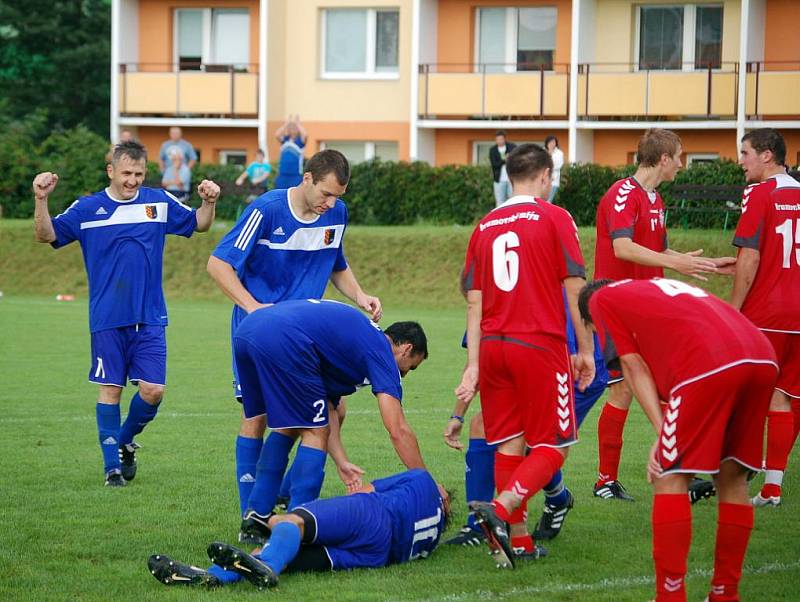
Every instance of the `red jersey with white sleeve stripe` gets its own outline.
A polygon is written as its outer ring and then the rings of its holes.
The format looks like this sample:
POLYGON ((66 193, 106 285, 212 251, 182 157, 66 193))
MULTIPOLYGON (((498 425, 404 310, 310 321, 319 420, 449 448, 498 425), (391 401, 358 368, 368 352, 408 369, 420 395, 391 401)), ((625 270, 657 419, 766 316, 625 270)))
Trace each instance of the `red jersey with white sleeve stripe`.
POLYGON ((469 243, 462 275, 462 287, 463 291, 478 290, 482 293, 481 335, 511 335, 528 342, 536 335, 548 335, 566 343, 566 324, 561 282, 568 277, 585 277, 584 262, 580 248, 577 229, 571 215, 563 209, 531 196, 515 196, 486 215, 475 228, 469 243))
POLYGON ((754 280, 740 311, 762 330, 792 333, 800 333, 800 183, 787 174, 779 174, 760 183, 747 187, 743 193, 741 217, 737 227, 733 243, 737 247, 758 250, 760 259, 754 280))
POLYGON ((618 280, 627 278, 644 279, 663 276, 663 268, 643 265, 616 258, 613 247, 613 240, 620 238, 627 238, 640 245, 656 252, 663 252, 668 248, 664 204, 657 191, 647 192, 633 176, 618 181, 610 187, 599 203, 596 215, 596 242, 594 278, 618 280))

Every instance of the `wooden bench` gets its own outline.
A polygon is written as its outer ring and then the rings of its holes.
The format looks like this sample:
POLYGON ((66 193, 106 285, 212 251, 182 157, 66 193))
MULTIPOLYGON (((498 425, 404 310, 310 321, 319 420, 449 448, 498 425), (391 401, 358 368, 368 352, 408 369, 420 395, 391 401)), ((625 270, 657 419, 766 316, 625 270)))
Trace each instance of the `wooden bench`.
POLYGON ((666 207, 667 218, 672 213, 678 213, 681 217, 681 222, 684 229, 688 228, 690 214, 695 213, 709 214, 712 218, 710 222, 716 223, 715 216, 722 218, 724 231, 728 228, 731 221, 731 215, 740 213, 740 204, 744 186, 731 185, 677 184, 672 187, 670 194, 675 202, 666 207))

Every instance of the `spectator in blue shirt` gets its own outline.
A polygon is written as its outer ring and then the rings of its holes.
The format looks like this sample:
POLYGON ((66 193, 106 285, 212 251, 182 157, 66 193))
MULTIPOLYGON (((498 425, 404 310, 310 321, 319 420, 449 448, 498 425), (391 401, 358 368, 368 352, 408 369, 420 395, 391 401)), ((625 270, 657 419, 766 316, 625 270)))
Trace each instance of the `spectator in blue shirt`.
POLYGON ((272 171, 272 166, 267 162, 265 162, 265 152, 260 148, 255 155, 255 160, 249 164, 236 180, 236 184, 240 186, 244 184, 245 180, 249 180, 252 185, 256 185, 263 184, 265 189, 267 186, 266 182, 272 171))

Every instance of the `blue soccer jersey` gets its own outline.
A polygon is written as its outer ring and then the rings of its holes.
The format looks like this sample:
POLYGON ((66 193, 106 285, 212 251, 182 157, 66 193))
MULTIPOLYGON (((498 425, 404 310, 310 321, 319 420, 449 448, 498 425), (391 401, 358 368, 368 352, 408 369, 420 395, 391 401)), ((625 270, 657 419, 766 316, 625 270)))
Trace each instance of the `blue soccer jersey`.
POLYGON ((398 563, 405 562, 429 555, 436 547, 445 527, 445 518, 442 499, 435 481, 427 471, 418 468, 372 482, 376 493, 392 517, 392 535, 390 557, 390 563, 398 563))
POLYGON ((91 332, 139 324, 167 326, 167 314, 162 287, 163 253, 166 234, 174 234, 190 237, 197 227, 195 211, 179 202, 170 194, 160 189, 140 188, 136 196, 128 201, 115 200, 107 190, 77 199, 66 211, 52 219, 56 237, 51 246, 59 248, 77 240, 81 246, 89 283, 89 319, 91 332))
POLYGON ((279 175, 284 177, 291 176, 300 176, 303 172, 303 151, 305 144, 301 137, 292 138, 288 136, 284 136, 281 140, 281 146, 278 170, 279 175))

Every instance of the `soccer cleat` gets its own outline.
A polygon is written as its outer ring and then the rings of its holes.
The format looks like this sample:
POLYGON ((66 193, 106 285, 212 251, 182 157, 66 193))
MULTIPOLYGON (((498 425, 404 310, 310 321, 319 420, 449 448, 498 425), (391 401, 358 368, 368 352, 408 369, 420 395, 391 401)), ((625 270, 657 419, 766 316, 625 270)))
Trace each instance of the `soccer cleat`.
POLYGON ((270 567, 257 558, 229 544, 214 542, 208 546, 207 551, 209 557, 213 563, 224 568, 225 570, 234 571, 249 581, 259 589, 274 587, 278 585, 278 577, 270 567))
POLYGON ((211 588, 222 585, 218 578, 207 571, 200 568, 175 561, 166 556, 160 555, 152 555, 148 560, 148 567, 152 575, 160 582, 168 586, 175 585, 200 586, 211 588))
POLYGON ((701 500, 710 498, 716 496, 716 490, 713 482, 704 479, 694 478, 690 484, 688 493, 691 504, 695 504, 701 500))
POLYGON ((105 474, 105 486, 114 487, 123 487, 127 485, 126 481, 123 477, 121 471, 118 469, 114 469, 105 474))
POLYGON ((524 548, 514 548, 514 558, 518 561, 527 561, 540 559, 548 555, 548 551, 545 547, 538 545, 534 545, 534 550, 530 552, 526 551, 524 548))
POLYGON ((272 515, 274 514, 270 513, 265 516, 260 515, 253 510, 248 510, 245 514, 240 527, 239 541, 243 543, 259 544, 263 544, 270 538, 271 532, 268 522, 272 515))
POLYGON ((772 496, 762 497, 761 492, 760 492, 750 500, 754 507, 776 506, 774 507, 780 506, 781 502, 781 496, 772 496))
POLYGON ((456 536, 444 542, 447 545, 474 546, 479 546, 484 542, 486 538, 482 530, 480 531, 474 529, 468 525, 464 525, 456 536))
POLYGON ((490 554, 493 555, 498 567, 505 568, 514 568, 514 552, 511 545, 508 529, 508 524, 497 516, 495 506, 489 502, 471 502, 469 506, 476 518, 476 522, 483 531, 490 549, 490 554))
POLYGON ((566 516, 574 505, 574 498, 570 491, 567 489, 568 500, 562 505, 553 507, 545 503, 543 512, 534 530, 533 537, 536 540, 550 540, 555 538, 561 531, 566 516))
POLYGON ((136 450, 142 446, 132 441, 130 444, 122 444, 119 448, 119 457, 121 464, 122 477, 127 481, 131 481, 135 478, 137 469, 136 460, 136 450))
POLYGON ((619 481, 614 480, 599 484, 595 484, 593 491, 594 496, 606 499, 617 499, 625 501, 634 501, 633 497, 629 495, 623 485, 619 481))

